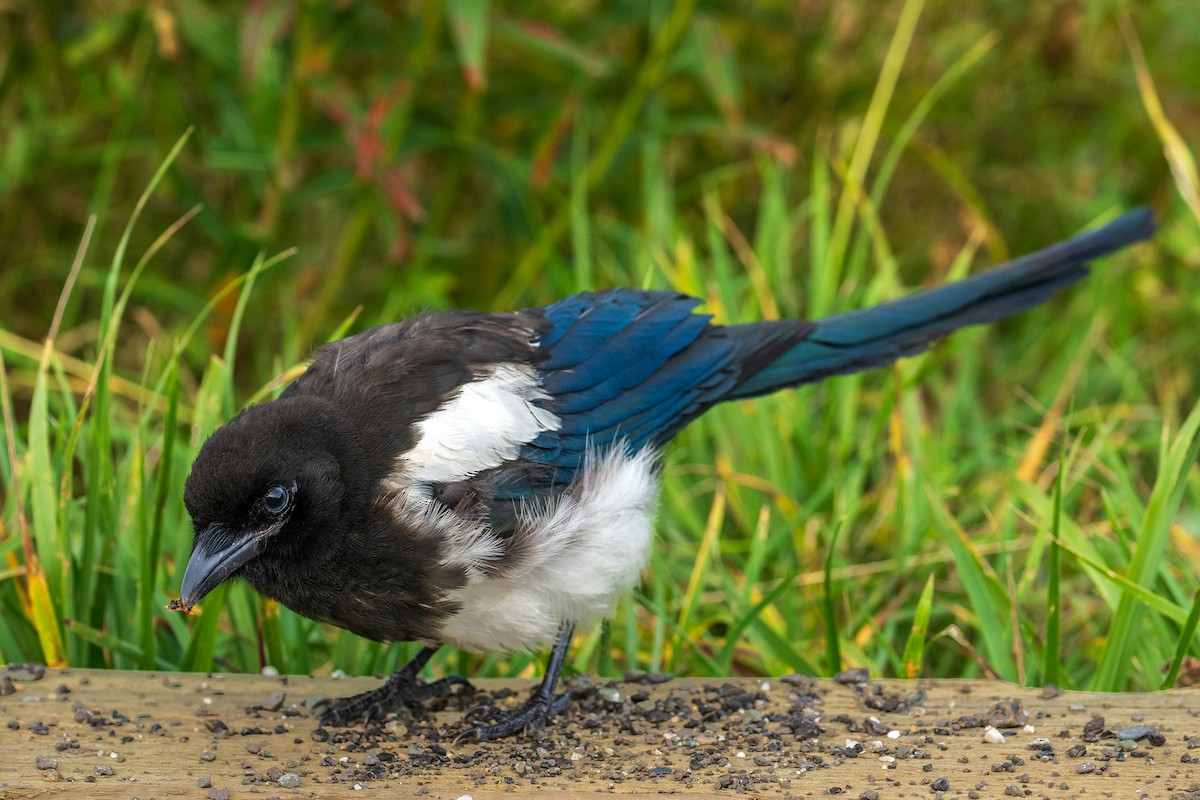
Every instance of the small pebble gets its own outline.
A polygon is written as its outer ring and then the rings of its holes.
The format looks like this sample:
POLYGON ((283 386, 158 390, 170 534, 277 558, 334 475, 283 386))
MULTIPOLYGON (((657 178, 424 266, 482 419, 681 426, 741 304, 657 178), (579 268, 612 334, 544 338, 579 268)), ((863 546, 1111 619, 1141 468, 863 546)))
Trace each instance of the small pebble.
POLYGON ((1076 771, 1080 774, 1086 774, 1094 772, 1096 769, 1096 764, 1092 762, 1085 762, 1077 766, 1076 771))
POLYGON ((984 741, 990 744, 1002 744, 1005 742, 1005 738, 1004 734, 994 727, 989 726, 985 729, 984 736, 984 741))
POLYGON ((212 784, 211 778, 207 777, 202 777, 197 780, 197 787, 204 789, 211 788, 212 784))
POLYGON ((950 783, 948 779, 944 777, 934 780, 930 785, 930 789, 933 791, 947 791, 950 787, 950 783))
POLYGON ((300 786, 301 782, 301 776, 295 773, 285 773, 279 777, 278 782, 279 786, 286 788, 296 788, 300 786))
POLYGON ((13 680, 25 682, 38 681, 44 677, 46 669, 45 665, 29 663, 19 663, 17 664, 9 664, 4 670, 6 675, 13 680))
POLYGON ((839 684, 848 686, 859 685, 867 683, 869 679, 869 671, 865 668, 851 668, 838 673, 834 677, 834 681, 839 684))
POLYGON ((286 697, 286 693, 282 691, 277 691, 271 693, 262 705, 262 709, 266 711, 273 712, 277 711, 282 707, 286 697))
POLYGON ((1123 728, 1117 731, 1117 738, 1120 740, 1139 741, 1158 733, 1157 730, 1151 727, 1142 725, 1137 725, 1123 728))

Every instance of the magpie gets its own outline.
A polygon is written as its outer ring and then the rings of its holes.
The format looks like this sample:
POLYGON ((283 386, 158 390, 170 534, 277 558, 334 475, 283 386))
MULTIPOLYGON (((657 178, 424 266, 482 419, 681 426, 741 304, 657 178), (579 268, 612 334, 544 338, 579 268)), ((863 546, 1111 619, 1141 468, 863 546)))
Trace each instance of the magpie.
POLYGON ((236 577, 300 614, 381 642, 418 641, 425 646, 378 689, 326 703, 318 725, 349 725, 384 718, 391 710, 467 683, 459 677, 424 683, 417 674, 443 644, 474 651, 513 651, 554 642, 543 680, 524 706, 511 711, 483 705, 471 710, 463 737, 485 740, 539 730, 570 698, 554 694, 574 627, 609 614, 616 599, 634 585, 650 551, 661 450, 680 429, 718 402, 742 399, 877 366, 920 352, 957 328, 998 320, 1038 304, 1087 275, 1087 262, 1149 237, 1155 228, 1151 211, 1140 207, 1100 228, 976 275, 879 305, 814 321, 791 319, 722 326, 695 310, 701 301, 675 292, 622 289, 578 294, 549 305, 504 314, 449 310, 376 327, 318 348, 307 370, 274 400, 248 407, 204 441, 186 481, 183 498, 196 535, 175 608, 188 610, 223 581, 236 577))

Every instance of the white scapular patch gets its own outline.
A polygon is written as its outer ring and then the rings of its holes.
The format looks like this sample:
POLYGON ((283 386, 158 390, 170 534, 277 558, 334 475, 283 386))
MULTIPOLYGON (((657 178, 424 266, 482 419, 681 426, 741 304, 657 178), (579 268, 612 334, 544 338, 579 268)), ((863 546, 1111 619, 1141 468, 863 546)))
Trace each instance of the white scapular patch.
POLYGON ((553 640, 564 620, 585 623, 593 618, 610 614, 617 597, 633 586, 648 557, 659 480, 652 449, 631 456, 619 449, 589 457, 572 489, 526 521, 516 535, 522 538, 522 550, 513 556, 515 563, 496 572, 483 568, 495 555, 485 540, 503 548, 503 542, 486 531, 457 529, 465 548, 447 547, 445 551, 452 565, 466 568, 468 583, 448 596, 462 608, 444 624, 440 642, 473 651, 518 650, 553 640))
POLYGON ((483 378, 464 384, 455 396, 417 424, 418 438, 414 447, 401 456, 401 470, 407 483, 454 482, 517 457, 521 446, 531 441, 544 431, 559 429, 561 422, 556 415, 534 403, 549 398, 539 387, 531 369, 513 364, 500 364, 483 378))

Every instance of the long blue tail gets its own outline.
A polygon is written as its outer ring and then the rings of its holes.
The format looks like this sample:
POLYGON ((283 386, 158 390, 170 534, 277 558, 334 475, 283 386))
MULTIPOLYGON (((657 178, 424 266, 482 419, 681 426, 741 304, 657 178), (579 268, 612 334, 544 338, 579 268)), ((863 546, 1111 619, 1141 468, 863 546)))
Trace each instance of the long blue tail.
POLYGON ((810 323, 806 332, 796 330, 797 321, 763 322, 727 329, 750 359, 765 346, 800 334, 799 340, 741 381, 725 399, 751 397, 835 375, 876 367, 922 351, 934 341, 959 328, 1001 319, 1043 302, 1060 289, 1087 276, 1087 262, 1149 237, 1155 231, 1152 211, 1143 207, 1130 211, 1109 224, 955 283, 932 288, 871 308, 846 313, 810 323))

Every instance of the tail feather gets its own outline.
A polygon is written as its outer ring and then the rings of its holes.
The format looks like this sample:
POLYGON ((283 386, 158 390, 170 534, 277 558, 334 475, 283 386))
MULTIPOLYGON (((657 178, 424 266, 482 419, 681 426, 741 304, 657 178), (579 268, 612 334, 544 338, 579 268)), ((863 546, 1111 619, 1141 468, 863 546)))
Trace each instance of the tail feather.
POLYGON ((745 353, 754 354, 760 341, 777 343, 781 335, 794 330, 795 343, 767 361, 760 369, 748 373, 727 399, 750 397, 839 374, 880 366, 926 349, 932 342, 964 326, 996 321, 1043 302, 1060 289, 1088 275, 1087 262, 1149 237, 1155 229, 1151 210, 1139 207, 1102 227, 955 283, 932 288, 871 308, 854 311, 810 323, 795 321, 768 322, 734 327, 728 330, 745 353))

